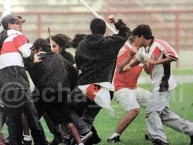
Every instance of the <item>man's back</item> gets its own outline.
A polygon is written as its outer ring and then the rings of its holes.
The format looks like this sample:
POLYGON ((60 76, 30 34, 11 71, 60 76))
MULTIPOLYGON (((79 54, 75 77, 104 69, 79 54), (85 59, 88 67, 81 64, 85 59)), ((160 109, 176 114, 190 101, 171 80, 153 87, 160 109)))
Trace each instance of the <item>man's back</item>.
POLYGON ((125 26, 125 24, 120 21, 116 23, 115 22, 115 26, 118 26, 119 33, 111 36, 104 37, 104 34, 94 33, 86 36, 86 37, 79 45, 76 51, 75 58, 77 66, 78 69, 82 72, 79 77, 79 81, 78 84, 81 85, 102 82, 111 82, 112 80, 114 70, 116 63, 117 53, 118 55, 119 50, 124 44, 128 38, 130 34, 130 32, 129 28, 125 26))
POLYGON ((27 70, 28 70, 31 77, 34 83, 38 90, 42 90, 49 87, 50 88, 55 90, 53 91, 59 91, 59 89, 61 89, 65 87, 70 88, 70 83, 68 79, 68 63, 61 55, 54 53, 47 53, 45 57, 42 61, 42 62, 28 66, 27 65, 27 70))

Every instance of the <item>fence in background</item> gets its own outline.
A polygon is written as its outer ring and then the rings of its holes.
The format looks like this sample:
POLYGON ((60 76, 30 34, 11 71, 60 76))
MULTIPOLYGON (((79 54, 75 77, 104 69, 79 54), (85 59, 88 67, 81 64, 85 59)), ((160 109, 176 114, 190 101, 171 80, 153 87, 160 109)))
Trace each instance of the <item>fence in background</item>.
MULTIPOLYGON (((175 67, 180 68, 192 68, 193 64, 191 57, 193 56, 193 49, 192 45, 193 39, 192 34, 193 36, 193 10, 146 10, 143 9, 139 10, 118 10, 98 11, 98 13, 104 17, 105 20, 110 14, 115 15, 115 18, 122 18, 131 29, 135 27, 136 25, 144 23, 150 25, 152 29, 154 36, 158 38, 166 40, 170 44, 173 46, 180 56, 180 60, 176 63, 175 67)), ((36 11, 38 12, 31 11, 27 11, 23 12, 12 12, 23 16, 26 20, 26 22, 23 26, 23 32, 28 35, 30 41, 33 42, 36 38, 41 37, 48 38, 48 32, 47 30, 50 26, 52 34, 63 33, 68 35, 73 38, 75 34, 80 33, 86 33, 86 34, 90 33, 89 27, 90 21, 94 16, 90 12, 86 11, 52 11, 54 12, 48 11, 36 11)), ((108 29, 107 34, 111 33, 108 29)))

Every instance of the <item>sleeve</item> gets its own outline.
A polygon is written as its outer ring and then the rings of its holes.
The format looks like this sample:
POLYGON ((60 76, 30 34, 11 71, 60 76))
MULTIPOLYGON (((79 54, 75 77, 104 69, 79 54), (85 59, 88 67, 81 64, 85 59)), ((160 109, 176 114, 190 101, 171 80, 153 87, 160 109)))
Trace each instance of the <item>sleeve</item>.
POLYGON ((106 43, 109 43, 107 44, 111 46, 113 45, 118 46, 119 50, 121 46, 122 47, 127 40, 131 35, 131 30, 121 21, 123 20, 119 20, 116 24, 115 22, 115 26, 118 31, 119 29, 119 33, 118 34, 114 34, 111 36, 106 37, 107 39, 106 43))
POLYGON ((136 57, 138 61, 143 62, 144 60, 144 58, 142 50, 141 49, 143 48, 140 48, 136 55, 136 57))
POLYGON ((170 46, 167 42, 159 40, 159 44, 158 44, 160 49, 162 52, 166 57, 170 57, 177 61, 179 57, 175 50, 170 46))
POLYGON ((30 56, 31 54, 31 49, 29 49, 33 46, 32 45, 30 42, 29 44, 27 38, 23 35, 18 35, 18 36, 14 38, 14 42, 16 46, 21 53, 24 58, 26 58, 30 56))

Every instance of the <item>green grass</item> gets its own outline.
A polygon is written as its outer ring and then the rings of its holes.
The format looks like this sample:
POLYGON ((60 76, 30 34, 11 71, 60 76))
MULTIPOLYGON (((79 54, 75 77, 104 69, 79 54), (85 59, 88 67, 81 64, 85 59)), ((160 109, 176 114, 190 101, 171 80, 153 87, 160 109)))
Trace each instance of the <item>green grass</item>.
MULTIPOLYGON (((173 75, 192 75, 193 73, 193 69, 178 69, 176 68, 172 70, 173 75)), ((147 75, 143 70, 142 72, 142 76, 147 76, 147 75)))
MULTIPOLYGON (((193 106, 193 90, 192 88, 193 84, 189 83, 190 84, 186 83, 188 84, 179 85, 174 92, 171 99, 171 110, 172 110, 182 117, 191 121, 193 121, 193 112, 192 114, 193 106)), ((151 142, 147 141, 144 140, 144 135, 146 131, 145 116, 145 110, 141 108, 141 111, 139 115, 134 121, 125 131, 122 135, 121 138, 122 142, 121 143, 117 143, 117 145, 151 145, 151 142)), ((99 134, 102 139, 101 143, 98 145, 109 145, 106 141, 106 140, 114 131, 116 126, 120 119, 116 119, 110 116, 105 110, 101 110, 101 111, 96 118, 94 124, 99 134)), ((188 145, 189 143, 189 138, 186 134, 179 133, 169 128, 164 126, 164 129, 169 141, 171 145, 188 145)), ((115 102, 112 102, 112 105, 118 114, 119 118, 120 117, 124 115, 124 113, 115 102)), ((47 127, 43 119, 41 119, 42 124, 44 128, 47 138, 50 141, 52 138, 52 136, 47 128, 47 127)), ((151 85, 142 85, 140 86, 149 89, 151 88, 151 85)), ((7 130, 6 125, 3 129, 3 131, 7 136, 7 130)))
POLYGON ((193 73, 193 69, 175 69, 172 71, 174 75, 192 75, 193 73))
MULTIPOLYGON (((193 121, 192 108, 193 110, 193 97, 192 99, 193 90, 192 88, 193 84, 183 84, 183 86, 178 86, 173 94, 172 98, 171 99, 171 110, 175 112, 182 117, 191 121, 193 121)), ((147 141, 144 140, 144 135, 146 131, 145 116, 145 110, 141 108, 141 111, 139 115, 134 121, 125 131, 122 135, 121 138, 122 142, 118 144, 123 145, 151 145, 151 142, 147 141)), ((107 145, 106 140, 108 136, 112 134, 116 126, 119 121, 119 119, 115 119, 109 116, 107 112, 103 109, 97 117, 94 123, 99 133, 102 138, 102 143, 99 145, 107 145)), ((186 134, 179 133, 165 126, 164 125, 164 129, 169 141, 171 145, 185 145, 189 144, 189 138, 186 134)), ((116 103, 113 102, 113 106, 119 115, 121 117, 124 113, 119 107, 116 103)), ((150 85, 144 85, 141 87, 150 88, 151 88, 150 85)))

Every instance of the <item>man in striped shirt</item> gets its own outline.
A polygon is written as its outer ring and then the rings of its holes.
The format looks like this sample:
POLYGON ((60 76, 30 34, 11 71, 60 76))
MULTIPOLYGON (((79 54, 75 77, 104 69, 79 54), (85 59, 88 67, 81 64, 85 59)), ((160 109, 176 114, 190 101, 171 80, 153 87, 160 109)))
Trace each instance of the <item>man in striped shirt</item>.
POLYGON ((0 53, 0 87, 1 89, 0 94, 0 98, 2 101, 5 108, 5 112, 8 117, 8 125, 10 144, 13 145, 21 145, 23 136, 22 135, 22 119, 21 115, 24 113, 28 121, 34 141, 34 145, 47 145, 48 143, 46 140, 42 127, 38 119, 37 113, 32 100, 29 88, 29 83, 23 61, 24 58, 29 58, 31 54, 31 48, 32 44, 28 43, 28 39, 20 32, 21 28, 21 22, 18 17, 11 15, 7 15, 2 19, 1 23, 4 28, 8 30, 7 35, 8 37, 4 41, 0 53))
POLYGON ((154 145, 167 145, 169 144, 165 135, 162 124, 166 125, 171 128, 178 131, 186 134, 190 136, 191 141, 190 145, 193 145, 193 123, 183 119, 173 112, 170 111, 169 106, 169 102, 171 95, 172 91, 177 85, 172 75, 171 68, 171 61, 178 61, 178 56, 174 49, 166 42, 163 40, 155 38, 152 35, 151 28, 145 24, 141 24, 136 27, 132 32, 132 36, 135 37, 135 43, 141 47, 138 52, 135 59, 125 66, 123 64, 119 65, 124 68, 120 69, 121 70, 126 71, 137 64, 142 62, 147 64, 149 73, 151 77, 153 86, 154 88, 149 100, 148 99, 148 104, 146 110, 146 117, 148 133, 148 136, 154 145))

